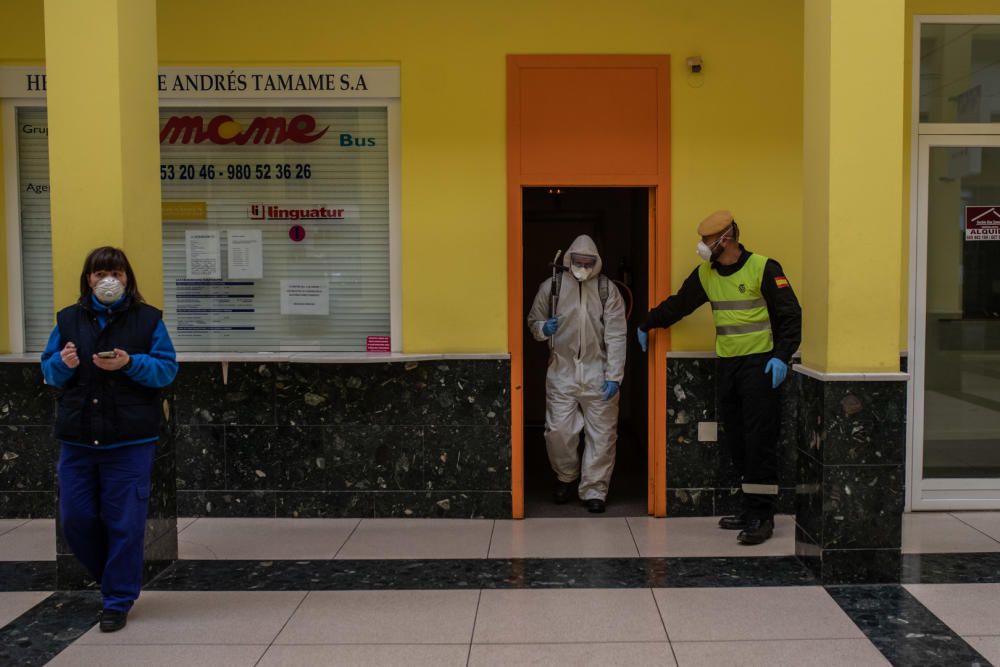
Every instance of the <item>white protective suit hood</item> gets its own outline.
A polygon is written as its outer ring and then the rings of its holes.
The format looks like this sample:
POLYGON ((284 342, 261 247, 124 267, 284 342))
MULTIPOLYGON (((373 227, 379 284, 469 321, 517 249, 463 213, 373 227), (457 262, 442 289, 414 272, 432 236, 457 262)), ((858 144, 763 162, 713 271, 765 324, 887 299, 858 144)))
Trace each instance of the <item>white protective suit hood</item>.
POLYGON ((571 276, 571 254, 576 253, 590 255, 596 257, 596 263, 593 271, 587 280, 592 280, 601 274, 602 266, 602 260, 595 243, 592 238, 585 234, 577 237, 564 254, 563 259, 563 265, 570 271, 569 275, 571 276))

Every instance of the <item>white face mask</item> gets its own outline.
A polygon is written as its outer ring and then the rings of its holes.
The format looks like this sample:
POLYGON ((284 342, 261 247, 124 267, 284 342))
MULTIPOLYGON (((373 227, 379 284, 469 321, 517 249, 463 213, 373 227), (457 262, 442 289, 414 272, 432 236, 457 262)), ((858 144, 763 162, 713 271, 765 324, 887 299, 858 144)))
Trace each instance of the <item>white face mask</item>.
POLYGON ((104 304, 109 305, 121 298, 125 291, 124 285, 117 279, 108 275, 100 280, 93 290, 99 301, 104 304))
POLYGON ((713 258, 713 250, 727 238, 725 234, 717 240, 712 246, 709 246, 702 241, 697 244, 697 249, 696 251, 699 257, 705 261, 711 261, 713 258))
POLYGON ((571 270, 572 274, 578 281, 583 282, 585 281, 592 275, 593 269, 572 265, 571 270))

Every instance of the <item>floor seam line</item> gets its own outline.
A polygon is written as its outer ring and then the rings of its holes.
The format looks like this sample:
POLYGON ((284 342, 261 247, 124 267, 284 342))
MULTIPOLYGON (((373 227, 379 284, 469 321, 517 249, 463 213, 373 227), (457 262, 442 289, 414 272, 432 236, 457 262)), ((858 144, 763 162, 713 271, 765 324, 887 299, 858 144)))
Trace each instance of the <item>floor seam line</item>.
POLYGON ((650 586, 650 593, 653 599, 654 605, 656 609, 666 636, 667 643, 670 648, 675 666, 680 664, 673 646, 673 642, 670 637, 670 634, 655 594, 655 590, 650 586))
POLYGON ((469 667, 471 660, 471 654, 473 646, 475 643, 475 633, 478 621, 478 616, 481 604, 484 589, 480 588, 478 593, 476 610, 474 616, 472 631, 470 636, 467 654, 466 667, 469 667))
POLYGON ((495 518, 492 523, 491 533, 487 549, 486 556, 486 560, 490 560, 492 552, 492 546, 495 534, 497 522, 495 518))
POLYGON ((625 523, 631 537, 636 550, 637 557, 643 557, 633 530, 631 524, 629 517, 625 517, 625 523))
POLYGON ((354 527, 351 532, 333 555, 329 560, 335 560, 353 537, 356 532, 361 525, 361 523, 366 519, 358 519, 354 527))
POLYGON ((271 640, 256 662, 254 663, 254 667, 257 667, 264 658, 277 639, 289 624, 291 620, 311 593, 311 591, 307 591, 278 631, 271 640))

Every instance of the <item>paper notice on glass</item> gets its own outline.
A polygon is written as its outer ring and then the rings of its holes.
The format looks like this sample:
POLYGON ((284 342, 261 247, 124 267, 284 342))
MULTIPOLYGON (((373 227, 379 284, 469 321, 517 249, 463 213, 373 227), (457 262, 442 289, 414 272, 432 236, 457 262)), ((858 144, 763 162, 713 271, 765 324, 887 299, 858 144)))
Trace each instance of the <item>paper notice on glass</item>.
POLYGON ((329 285, 327 279, 292 279, 280 281, 281 298, 280 303, 280 314, 285 315, 314 315, 325 316, 329 315, 329 285))
POLYGON ((221 269, 220 232, 216 231, 186 231, 186 279, 211 279, 218 280, 222 278, 221 269))
POLYGON ((228 230, 227 234, 228 242, 228 279, 263 279, 262 232, 259 230, 228 230))

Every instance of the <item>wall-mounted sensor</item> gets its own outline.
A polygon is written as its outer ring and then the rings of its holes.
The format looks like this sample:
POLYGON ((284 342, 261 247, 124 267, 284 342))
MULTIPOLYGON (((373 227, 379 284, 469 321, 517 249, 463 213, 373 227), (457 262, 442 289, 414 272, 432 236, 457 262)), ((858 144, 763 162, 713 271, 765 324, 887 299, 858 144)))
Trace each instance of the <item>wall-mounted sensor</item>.
POLYGON ((703 63, 701 56, 693 56, 686 59, 686 63, 692 73, 700 73, 702 69, 703 63))

